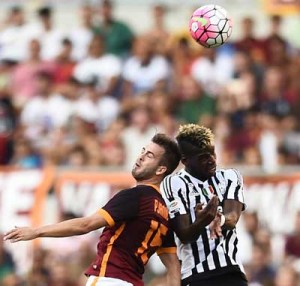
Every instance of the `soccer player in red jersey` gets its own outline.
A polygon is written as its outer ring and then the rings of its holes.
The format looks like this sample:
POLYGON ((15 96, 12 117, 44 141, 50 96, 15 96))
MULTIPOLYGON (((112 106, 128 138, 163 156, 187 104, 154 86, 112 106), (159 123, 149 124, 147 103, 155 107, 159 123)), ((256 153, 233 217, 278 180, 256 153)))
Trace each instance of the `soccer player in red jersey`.
POLYGON ((14 242, 34 239, 40 237, 64 237, 84 234, 100 228, 105 227, 97 247, 97 256, 85 273, 89 277, 86 286, 144 286, 142 279, 145 265, 152 254, 157 253, 167 269, 167 286, 180 286, 180 267, 177 257, 173 233, 169 230, 168 219, 168 211, 159 190, 159 186, 163 178, 175 170, 180 160, 180 154, 177 144, 164 134, 156 134, 148 146, 144 147, 132 170, 132 174, 137 183, 135 187, 121 191, 116 195, 102 208, 90 216, 63 221, 55 224, 34 228, 28 227, 16 228, 6 233, 4 239, 14 242))

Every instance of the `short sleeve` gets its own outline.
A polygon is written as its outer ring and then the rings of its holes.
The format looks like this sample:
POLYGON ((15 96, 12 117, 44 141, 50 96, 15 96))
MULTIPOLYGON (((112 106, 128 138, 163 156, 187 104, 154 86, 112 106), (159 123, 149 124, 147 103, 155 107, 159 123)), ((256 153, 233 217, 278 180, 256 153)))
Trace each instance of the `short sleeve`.
POLYGON ((189 207, 187 202, 186 193, 186 187, 184 182, 178 176, 170 175, 165 178, 161 184, 160 187, 162 195, 168 208, 170 218, 172 219, 178 215, 180 215, 187 214, 189 211, 189 207))
POLYGON ((166 236, 164 238, 161 247, 155 252, 159 255, 165 253, 176 253, 176 244, 174 238, 174 232, 169 229, 166 236))
POLYGON ((243 211, 245 208, 244 192, 243 179, 240 173, 240 172, 234 169, 229 169, 225 171, 225 177, 227 182, 226 185, 226 190, 224 196, 224 200, 228 200, 230 199, 238 201, 243 204, 243 211))
POLYGON ((103 208, 99 210, 100 214, 103 215, 109 225, 112 226, 118 222, 122 222, 134 219, 137 215, 139 210, 139 197, 140 193, 134 188, 121 191, 117 194, 110 200, 108 202, 103 208))

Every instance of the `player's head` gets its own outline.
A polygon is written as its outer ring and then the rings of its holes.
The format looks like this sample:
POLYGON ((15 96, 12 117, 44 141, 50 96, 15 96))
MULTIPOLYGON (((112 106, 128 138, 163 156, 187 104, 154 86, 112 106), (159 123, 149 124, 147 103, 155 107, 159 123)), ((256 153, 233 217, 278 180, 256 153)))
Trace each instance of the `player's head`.
POLYGON ((179 131, 176 137, 178 143, 182 158, 182 162, 185 166, 188 172, 200 179, 205 180, 213 175, 216 169, 216 158, 214 146, 214 136, 211 130, 205 127, 194 124, 188 124, 180 126, 179 131))
POLYGON ((179 163, 180 159, 180 152, 176 141, 164 134, 158 133, 152 138, 151 142, 147 146, 143 148, 141 153, 136 161, 135 165, 133 166, 132 173, 133 177, 138 181, 150 180, 154 179, 158 183, 166 176, 170 174, 175 170, 179 163))

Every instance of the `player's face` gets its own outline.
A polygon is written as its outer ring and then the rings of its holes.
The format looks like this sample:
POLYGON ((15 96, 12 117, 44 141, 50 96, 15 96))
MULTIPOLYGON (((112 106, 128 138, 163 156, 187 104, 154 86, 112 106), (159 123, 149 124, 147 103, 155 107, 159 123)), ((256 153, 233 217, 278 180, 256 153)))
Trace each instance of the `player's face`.
POLYGON ((143 148, 142 149, 141 153, 136 161, 136 162, 133 167, 132 172, 133 177, 138 181, 149 179, 155 176, 158 168, 160 164, 160 161, 165 152, 163 148, 156 144, 152 142, 150 144, 143 148))
POLYGON ((187 163, 186 166, 193 175, 202 180, 206 180, 215 174, 216 168, 216 158, 215 149, 213 145, 212 145, 208 148, 207 152, 193 156, 192 158, 187 159, 187 163))

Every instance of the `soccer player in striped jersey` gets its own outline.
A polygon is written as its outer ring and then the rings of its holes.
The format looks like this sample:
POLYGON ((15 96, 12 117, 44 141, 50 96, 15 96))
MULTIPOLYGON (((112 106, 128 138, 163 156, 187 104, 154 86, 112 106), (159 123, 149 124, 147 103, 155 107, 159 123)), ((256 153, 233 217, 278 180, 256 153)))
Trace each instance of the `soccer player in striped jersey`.
POLYGON ((177 252, 181 265, 181 277, 183 286, 247 286, 247 281, 243 267, 239 259, 236 226, 244 206, 243 183, 240 173, 233 169, 216 169, 216 157, 214 145, 214 136, 209 128, 193 124, 182 125, 176 137, 182 156, 181 160, 185 168, 176 173, 168 176, 163 180, 161 186, 162 194, 169 209, 170 225, 176 234, 177 252))
POLYGON ((160 193, 159 186, 164 177, 172 173, 178 165, 180 158, 180 153, 176 142, 163 134, 157 134, 152 138, 152 142, 143 149, 132 170, 132 174, 137 183, 135 187, 121 191, 116 195, 103 207, 91 216, 64 221, 59 223, 35 228, 17 228, 10 231, 5 235, 4 239, 13 241, 30 240, 39 237, 63 237, 84 234, 105 226, 97 247, 97 256, 85 273, 89 277, 86 286, 144 286, 142 279, 145 265, 152 254, 157 252, 167 269, 167 286, 180 286, 180 266, 177 258, 173 232, 169 230, 168 210, 160 193))

